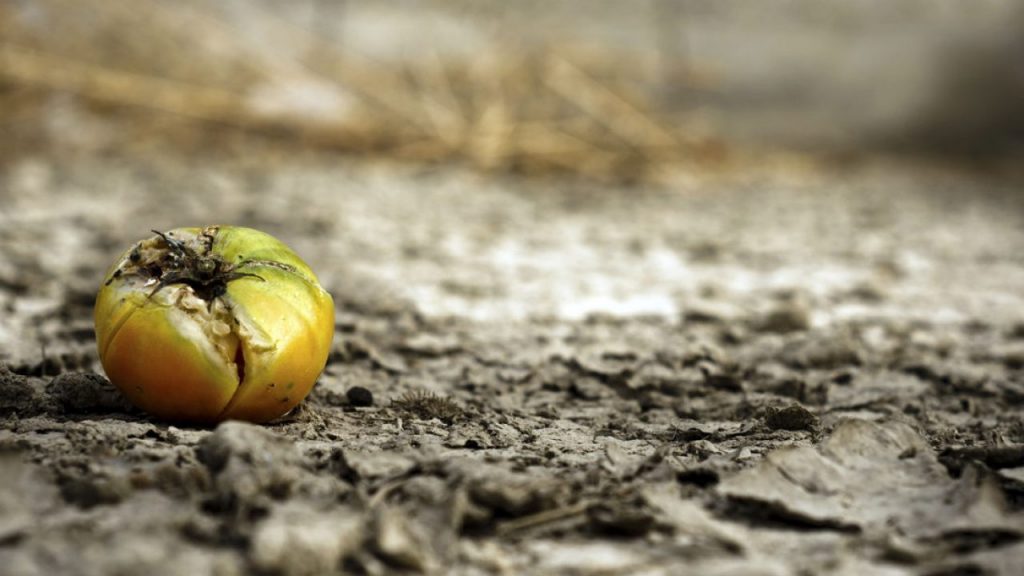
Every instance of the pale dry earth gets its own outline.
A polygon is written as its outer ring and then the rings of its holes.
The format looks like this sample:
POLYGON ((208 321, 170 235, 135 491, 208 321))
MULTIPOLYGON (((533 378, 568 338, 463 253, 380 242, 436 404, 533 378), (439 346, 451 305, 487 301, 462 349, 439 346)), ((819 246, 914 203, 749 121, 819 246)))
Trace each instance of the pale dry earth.
POLYGON ((429 168, 319 156, 222 160, 195 157, 70 154, 21 158, 4 164, 0 175, 0 564, 7 575, 114 574, 134 575, 395 573, 512 574, 1017 574, 1024 563, 1024 202, 1019 183, 982 172, 888 159, 831 166, 790 157, 726 174, 681 173, 665 185, 633 188, 484 176, 453 167, 429 168), (91 305, 104 270, 125 247, 156 229, 215 223, 243 224, 276 234, 307 259, 337 303, 335 347, 320 384, 297 412, 267 426, 226 423, 212 430, 155 422, 125 404, 101 374, 93 344, 91 305))

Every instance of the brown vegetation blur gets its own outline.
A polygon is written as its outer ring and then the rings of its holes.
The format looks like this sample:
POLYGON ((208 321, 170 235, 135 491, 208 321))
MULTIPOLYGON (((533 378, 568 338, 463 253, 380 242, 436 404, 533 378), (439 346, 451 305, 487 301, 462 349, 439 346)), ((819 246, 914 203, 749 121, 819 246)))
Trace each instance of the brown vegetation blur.
POLYGON ((879 6, 853 10, 838 3, 787 3, 790 18, 765 18, 741 3, 655 0, 622 6, 605 2, 565 2, 554 8, 531 2, 511 5, 451 1, 418 3, 311 0, 296 3, 183 1, 43 0, 0 3, 0 121, 5 133, 0 154, 9 156, 33 150, 145 150, 171 146, 190 151, 228 150, 233 142, 257 140, 288 151, 315 149, 377 155, 420 162, 458 161, 489 171, 525 173, 568 172, 602 180, 646 180, 679 163, 720 164, 738 148, 753 147, 834 152, 870 149, 948 149, 975 154, 1019 145, 1022 125, 1017 110, 1024 84, 1018 63, 1023 53, 1013 2, 991 4, 966 21, 908 0, 902 0, 907 22, 895 23, 879 6), (941 14, 915 23, 912 16, 933 11, 941 14))

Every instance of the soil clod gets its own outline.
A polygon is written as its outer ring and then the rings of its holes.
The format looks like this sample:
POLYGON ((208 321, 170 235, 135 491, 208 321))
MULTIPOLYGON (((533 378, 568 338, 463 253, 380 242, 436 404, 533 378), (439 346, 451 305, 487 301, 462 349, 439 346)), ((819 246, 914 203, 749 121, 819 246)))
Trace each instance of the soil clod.
POLYGON ((346 392, 346 397, 350 406, 363 407, 368 407, 373 405, 374 399, 372 392, 365 387, 357 386, 349 388, 346 392))

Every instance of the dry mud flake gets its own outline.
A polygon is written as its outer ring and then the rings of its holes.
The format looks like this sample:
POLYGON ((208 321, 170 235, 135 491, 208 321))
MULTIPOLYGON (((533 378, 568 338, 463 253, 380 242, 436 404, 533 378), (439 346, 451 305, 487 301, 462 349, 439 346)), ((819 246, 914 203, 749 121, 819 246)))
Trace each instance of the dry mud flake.
MULTIPOLYGON (((87 509, 60 509, 55 497, 33 500, 33 504, 14 511, 15 523, 4 526, 4 538, 0 540, 0 573, 15 576, 41 576, 70 574, 88 576, 143 574, 151 576, 189 576, 193 575, 234 576, 244 573, 240 558, 229 550, 203 549, 182 537, 200 518, 195 511, 156 491, 138 491, 126 500, 114 505, 87 509), (30 520, 18 521, 19 515, 32 507, 38 509, 30 520)), ((36 478, 37 489, 22 492, 26 498, 39 498, 42 490, 54 488, 42 478, 36 478)), ((9 509, 0 510, 0 515, 6 515, 9 509)))
POLYGON ((716 491, 727 499, 731 517, 761 527, 781 527, 862 535, 867 542, 877 543, 882 557, 945 572, 951 567, 977 569, 970 573, 1013 574, 1004 569, 1013 563, 1006 556, 1017 557, 1017 566, 1024 566, 1023 549, 1018 545, 1024 535, 1024 515, 1010 512, 996 478, 985 469, 969 465, 959 479, 951 477, 927 442, 909 426, 901 422, 876 423, 863 420, 845 420, 817 447, 787 447, 772 452, 761 463, 722 481, 716 491))
POLYGON ((57 497, 57 492, 53 485, 47 482, 43 471, 36 466, 25 461, 19 454, 12 452, 0 451, 0 483, 5 489, 0 492, 0 547, 5 543, 13 543, 27 536, 35 524, 36 516, 46 512, 54 507, 57 497))

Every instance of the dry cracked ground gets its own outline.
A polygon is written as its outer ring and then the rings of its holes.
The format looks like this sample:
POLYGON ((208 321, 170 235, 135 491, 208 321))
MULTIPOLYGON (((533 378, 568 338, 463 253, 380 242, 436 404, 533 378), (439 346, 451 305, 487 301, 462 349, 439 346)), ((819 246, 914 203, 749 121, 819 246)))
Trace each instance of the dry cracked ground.
POLYGON ((2 166, 0 191, 0 572, 13 575, 456 574, 884 574, 888 575, 1019 574, 1024 558, 1024 201, 1018 184, 984 173, 881 160, 836 167, 792 160, 726 175, 680 176, 667 186, 629 188, 484 176, 454 168, 427 168, 311 156, 278 163, 256 159, 220 160, 169 155, 146 159, 92 155, 22 158, 2 166), (127 405, 102 375, 94 349, 90 307, 104 269, 127 245, 157 229, 214 223, 254 225, 284 239, 309 261, 337 302, 335 346, 322 380, 299 410, 265 427, 231 421, 209 430, 154 422, 127 405))

